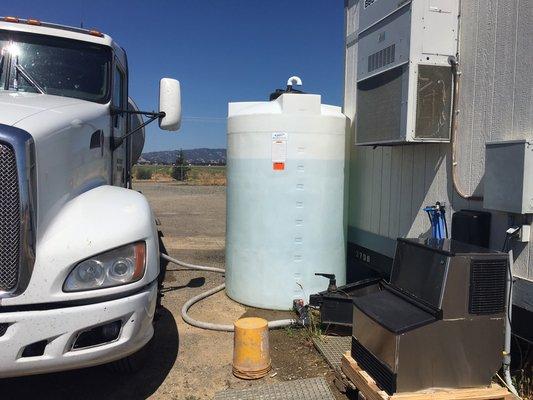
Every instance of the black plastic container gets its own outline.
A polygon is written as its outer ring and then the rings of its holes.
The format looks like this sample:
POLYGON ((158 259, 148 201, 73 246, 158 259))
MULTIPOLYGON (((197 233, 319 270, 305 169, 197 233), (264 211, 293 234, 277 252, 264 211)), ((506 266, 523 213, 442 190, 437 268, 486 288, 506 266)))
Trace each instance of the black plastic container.
POLYGON ((357 297, 363 296, 380 290, 380 284, 381 278, 369 278, 340 287, 335 291, 324 291, 310 296, 310 305, 316 307, 320 307, 320 315, 322 324, 333 324, 348 327, 352 327, 353 311, 353 299, 357 297))
POLYGON ((452 217, 452 233, 451 238, 461 242, 477 246, 488 248, 490 243, 491 213, 473 210, 461 210, 454 213, 452 217))

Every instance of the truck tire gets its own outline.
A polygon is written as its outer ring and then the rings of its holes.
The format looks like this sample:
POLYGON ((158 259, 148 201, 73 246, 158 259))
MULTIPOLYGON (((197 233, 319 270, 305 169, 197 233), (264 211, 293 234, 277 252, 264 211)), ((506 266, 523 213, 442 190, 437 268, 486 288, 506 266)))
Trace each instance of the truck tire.
MULTIPOLYGON (((159 282, 160 287, 162 287, 164 280, 166 276, 167 265, 169 264, 169 261, 161 257, 160 258, 160 271, 158 279, 158 284, 159 282)), ((159 247, 160 253, 164 254, 168 254, 166 248, 162 239, 164 236, 162 231, 158 230, 158 235, 159 247)))
MULTIPOLYGON (((164 283, 164 280, 166 276, 167 266, 169 262, 165 259, 159 256, 160 260, 160 269, 158 279, 158 293, 157 298, 156 317, 156 321, 159 317, 159 311, 162 306, 162 301, 163 293, 162 291, 164 283)), ((158 234, 159 248, 161 254, 167 254, 167 253, 162 237, 164 236, 161 230, 158 230, 158 234)))
POLYGON ((153 341, 152 338, 145 346, 136 352, 124 358, 115 361, 106 365, 112 371, 124 374, 131 374, 136 372, 140 370, 145 365, 147 357, 150 354, 153 341))

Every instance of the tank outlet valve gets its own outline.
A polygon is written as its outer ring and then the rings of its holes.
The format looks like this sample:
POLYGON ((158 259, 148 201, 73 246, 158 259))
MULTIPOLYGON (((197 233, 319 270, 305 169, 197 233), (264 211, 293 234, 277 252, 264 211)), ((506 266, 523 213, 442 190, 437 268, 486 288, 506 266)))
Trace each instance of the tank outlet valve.
POLYGON ((309 320, 309 311, 308 307, 303 299, 294 299, 293 302, 293 308, 296 313, 297 313, 298 317, 298 324, 302 326, 308 326, 310 321, 309 320))
POLYGON ((321 273, 315 273, 316 276, 321 276, 326 278, 329 279, 329 284, 327 290, 327 292, 335 292, 337 291, 336 278, 335 274, 321 273))

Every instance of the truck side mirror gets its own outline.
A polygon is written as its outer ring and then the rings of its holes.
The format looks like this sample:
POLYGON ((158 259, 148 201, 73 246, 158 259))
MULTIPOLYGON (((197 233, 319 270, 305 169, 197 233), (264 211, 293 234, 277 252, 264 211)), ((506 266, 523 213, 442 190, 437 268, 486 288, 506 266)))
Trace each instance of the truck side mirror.
POLYGON ((181 94, 179 81, 169 78, 162 78, 160 82, 159 105, 159 112, 163 112, 165 115, 159 118, 159 127, 164 130, 175 131, 179 129, 181 125, 181 94))

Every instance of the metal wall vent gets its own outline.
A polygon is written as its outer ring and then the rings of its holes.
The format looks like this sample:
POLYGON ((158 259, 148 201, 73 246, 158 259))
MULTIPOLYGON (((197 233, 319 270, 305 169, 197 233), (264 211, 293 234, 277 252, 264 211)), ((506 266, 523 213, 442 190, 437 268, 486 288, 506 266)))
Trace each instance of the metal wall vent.
POLYGON ((497 260, 471 260, 470 277, 469 314, 484 315, 502 313, 505 308, 506 277, 507 273, 507 260, 503 259, 497 260))
POLYGON ((365 9, 373 4, 376 0, 365 0, 364 7, 365 9))
POLYGON ((389 64, 393 63, 395 60, 395 44, 392 45, 368 56, 368 72, 370 72, 389 64))
POLYGON ((408 72, 407 66, 399 66, 378 74, 357 84, 357 105, 358 109, 356 134, 357 140, 361 143, 373 141, 383 142, 393 140, 397 137, 397 132, 401 131, 402 113, 402 101, 403 95, 402 82, 408 72))

